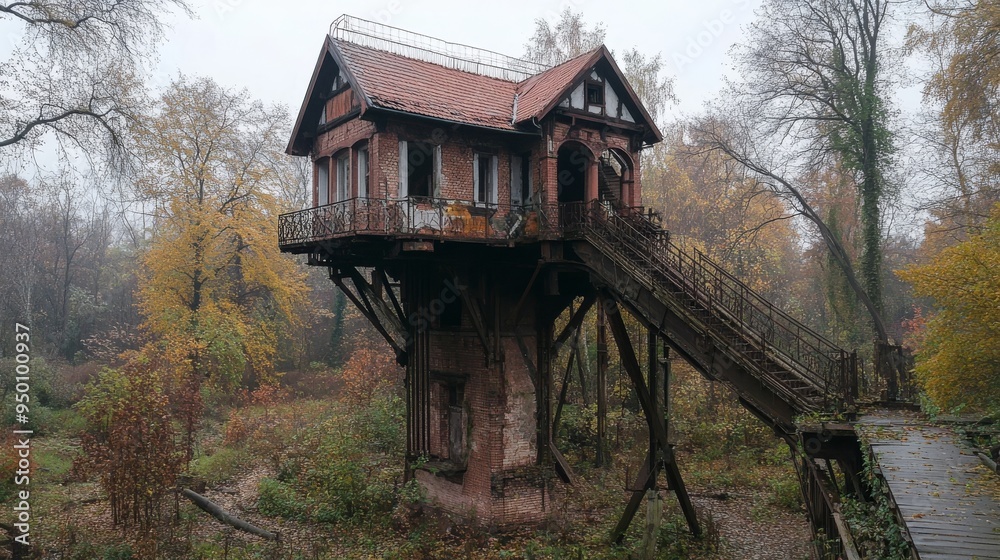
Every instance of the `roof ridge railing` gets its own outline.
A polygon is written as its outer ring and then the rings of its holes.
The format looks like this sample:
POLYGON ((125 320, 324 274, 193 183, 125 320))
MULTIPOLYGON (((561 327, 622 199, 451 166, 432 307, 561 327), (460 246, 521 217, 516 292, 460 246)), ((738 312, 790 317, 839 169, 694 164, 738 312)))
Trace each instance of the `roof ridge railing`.
POLYGON ((334 20, 330 26, 329 35, 336 39, 462 71, 514 82, 518 82, 551 68, 546 65, 463 44, 446 42, 440 39, 345 14, 334 20))

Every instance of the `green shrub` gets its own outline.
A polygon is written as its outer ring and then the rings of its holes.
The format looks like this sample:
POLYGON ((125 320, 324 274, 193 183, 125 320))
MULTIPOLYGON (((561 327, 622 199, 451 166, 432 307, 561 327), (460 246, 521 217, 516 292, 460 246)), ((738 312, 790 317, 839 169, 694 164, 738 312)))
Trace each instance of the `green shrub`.
POLYGON ((402 453, 402 400, 396 397, 374 399, 370 406, 350 412, 346 427, 338 420, 324 423, 315 453, 303 465, 303 482, 317 501, 315 516, 318 521, 334 522, 346 521, 392 510, 401 473, 398 467, 398 458, 402 453))
POLYGON ((303 430, 278 466, 277 477, 261 483, 260 507, 264 514, 293 518, 307 517, 317 521, 337 523, 371 520, 391 511, 399 499, 402 471, 400 457, 404 450, 403 414, 404 406, 402 399, 393 396, 376 398, 365 407, 346 407, 336 410, 326 420, 303 430))
POLYGON ((190 466, 191 473, 204 480, 208 485, 215 485, 230 479, 240 472, 247 462, 246 454, 241 450, 223 446, 211 455, 203 455, 196 458, 190 466))
POLYGON ((264 515, 283 517, 289 519, 300 519, 306 517, 307 505, 300 500, 295 489, 290 485, 280 481, 268 478, 263 478, 259 486, 258 508, 264 515))
POLYGON ((771 492, 770 499, 773 504, 791 510, 798 511, 801 507, 802 499, 800 486, 797 479, 793 476, 784 476, 770 481, 770 486, 771 492))
POLYGON ((103 555, 103 560, 130 560, 134 558, 134 554, 130 546, 126 544, 119 544, 115 545, 111 545, 106 548, 103 555))

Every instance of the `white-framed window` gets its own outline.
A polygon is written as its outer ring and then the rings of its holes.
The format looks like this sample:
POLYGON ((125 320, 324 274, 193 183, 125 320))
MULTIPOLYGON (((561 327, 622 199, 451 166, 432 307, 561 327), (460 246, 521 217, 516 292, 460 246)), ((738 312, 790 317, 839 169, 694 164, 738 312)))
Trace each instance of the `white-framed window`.
POLYGON ((367 145, 357 149, 357 179, 358 191, 357 195, 360 199, 369 197, 369 178, 370 174, 369 165, 369 153, 367 145))
POLYGON ((350 150, 345 150, 336 157, 336 191, 337 201, 343 201, 349 199, 351 190, 350 185, 350 150))
POLYGON ((317 206, 324 206, 329 204, 330 185, 329 176, 329 159, 325 157, 315 161, 317 184, 317 206))
POLYGON ((532 185, 530 159, 530 155, 526 153, 522 155, 513 155, 511 158, 510 181, 510 196, 512 205, 523 205, 531 202, 532 192, 532 185))
POLYGON ((440 197, 443 180, 441 146, 419 141, 410 141, 400 140, 399 145, 399 161, 398 165, 399 177, 399 197, 440 197))
POLYGON ((497 198, 498 159, 496 155, 478 152, 474 154, 473 162, 474 166, 473 174, 474 180, 474 201, 478 204, 497 204, 497 198))

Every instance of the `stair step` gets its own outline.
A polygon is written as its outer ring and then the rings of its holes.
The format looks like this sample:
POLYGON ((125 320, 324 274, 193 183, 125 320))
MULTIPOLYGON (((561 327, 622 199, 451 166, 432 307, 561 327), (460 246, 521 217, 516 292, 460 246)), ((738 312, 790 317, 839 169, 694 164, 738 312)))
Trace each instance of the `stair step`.
MULTIPOLYGON (((799 331, 789 331, 785 325, 796 324, 789 317, 786 324, 779 311, 777 323, 773 311, 759 307, 762 300, 745 299, 750 290, 725 274, 701 254, 688 255, 673 245, 656 245, 668 252, 659 255, 651 251, 649 240, 658 235, 651 224, 642 222, 643 218, 600 214, 596 217, 604 228, 599 231, 595 227, 591 241, 597 247, 608 247, 603 253, 625 272, 647 286, 653 286, 656 297, 673 309, 680 309, 730 355, 746 373, 774 388, 775 393, 798 409, 808 408, 818 410, 830 400, 816 380, 823 379, 824 373, 807 370, 800 361, 808 358, 796 354, 795 339, 799 331), (682 263, 680 269, 674 269, 675 263, 682 263)), ((600 171, 605 175, 601 193, 615 190, 609 169, 603 164, 600 171)))

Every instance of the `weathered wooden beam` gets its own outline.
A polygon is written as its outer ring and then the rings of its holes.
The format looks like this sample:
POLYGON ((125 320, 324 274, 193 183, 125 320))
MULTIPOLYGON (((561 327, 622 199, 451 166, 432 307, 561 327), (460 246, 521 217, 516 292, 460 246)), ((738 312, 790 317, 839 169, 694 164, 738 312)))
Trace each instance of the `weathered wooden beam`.
POLYGON ((189 500, 200 509, 211 515, 221 522, 236 529, 255 535, 268 540, 279 540, 279 534, 270 532, 255 526, 234 516, 213 502, 191 490, 186 488, 180 488, 179 493, 189 500))
MULTIPOLYGON (((647 330, 647 371, 649 392, 652 406, 654 410, 660 412, 661 408, 658 401, 659 398, 657 390, 659 370, 657 343, 657 333, 651 326, 647 330)), ((657 439, 653 429, 649 429, 649 452, 651 456, 650 461, 657 461, 657 439)), ((649 421, 654 421, 650 417, 649 421)), ((650 468, 653 468, 652 463, 650 468)))
POLYGON ((597 298, 596 293, 592 293, 585 296, 580 308, 575 313, 571 313, 571 317, 565 326, 553 342, 553 346, 557 349, 562 346, 570 336, 577 332, 590 309, 594 304, 597 298))
POLYGON ((523 306, 534 287, 539 274, 545 263, 543 260, 539 260, 528 282, 512 312, 513 319, 512 323, 515 329, 520 321, 523 306))
POLYGON ((553 458, 556 472, 559 477, 567 484, 576 485, 576 476, 571 466, 555 445, 554 442, 550 442, 549 448, 553 458))
POLYGON ((664 459, 664 468, 669 486, 674 491, 690 529, 692 533, 695 537, 700 537, 702 533, 697 517, 696 512, 691 501, 682 478, 675 458, 671 450, 668 457, 664 459))
POLYGON ((488 325, 483 312, 483 308, 478 299, 473 296, 468 289, 459 289, 459 296, 467 309, 471 318, 475 329, 483 347, 486 357, 487 364, 493 363, 496 359, 494 342, 489 330, 488 325))
POLYGON ((585 367, 589 372, 589 364, 584 353, 585 344, 581 340, 582 336, 581 331, 582 327, 578 331, 573 343, 573 351, 576 356, 576 367, 579 377, 580 388, 583 405, 586 407, 590 405, 590 400, 588 396, 586 376, 585 375, 585 367))
POLYGON ((369 309, 359 296, 354 293, 346 284, 341 276, 335 273, 331 270, 330 278, 341 290, 362 314, 384 338, 390 345, 396 353, 397 357, 405 354, 404 348, 388 331, 382 323, 381 319, 369 309))
POLYGON ((657 409, 644 380, 642 372, 620 311, 614 300, 605 296, 606 316, 618 349, 621 362, 635 389, 641 406, 646 417, 649 428, 656 440, 664 450, 670 447, 660 411, 657 409))
POLYGON ((395 334, 405 340, 407 332, 406 321, 391 308, 378 292, 373 284, 368 282, 356 267, 349 267, 345 271, 366 303, 371 313, 381 317, 386 326, 387 330, 391 329, 395 334))
POLYGON ((611 541, 617 544, 621 543, 625 534, 641 504, 646 491, 654 486, 660 467, 659 463, 654 463, 654 459, 648 455, 641 464, 636 481, 632 488, 632 494, 620 519, 611 534, 611 541), (655 465, 653 469, 649 469, 651 464, 655 465))
POLYGON ((402 308, 402 306, 393 289, 384 268, 379 267, 375 269, 380 278, 381 284, 385 289, 388 294, 394 310, 395 310, 401 324, 405 326, 407 323, 407 318, 402 308))
POLYGON ((598 301, 597 330, 597 378, 596 382, 597 416, 597 442, 595 463, 599 468, 605 464, 606 444, 607 398, 607 381, 606 377, 609 364, 609 358, 607 350, 606 321, 603 302, 598 301))
MULTIPOLYGON (((649 484, 655 485, 655 474, 659 464, 664 468, 669 486, 675 493, 690 529, 695 536, 701 536, 701 531, 694 508, 686 489, 675 459, 661 411, 654 396, 647 387, 626 327, 616 303, 606 296, 602 302, 606 307, 608 322, 613 334, 623 366, 632 382, 646 417, 651 437, 650 453, 653 457, 647 457, 647 462, 653 477, 649 484), (662 462, 655 456, 661 452, 663 456, 662 462)), ((650 334, 651 345, 650 354, 651 380, 657 375, 655 333, 651 329, 650 334)), ((638 500, 634 507, 638 510, 642 496, 633 496, 633 500, 638 500)))
POLYGON ((538 360, 537 365, 539 382, 538 401, 538 426, 539 430, 538 453, 537 464, 547 464, 551 456, 549 452, 552 439, 552 415, 551 404, 552 382, 552 353, 550 352, 553 327, 551 322, 538 325, 536 341, 538 360))
POLYGON ((565 402, 568 391, 568 384, 576 355, 575 353, 571 353, 568 359, 566 368, 562 383, 559 397, 557 402, 556 411, 553 420, 553 433, 558 432, 558 427, 560 423, 562 409, 565 402))

